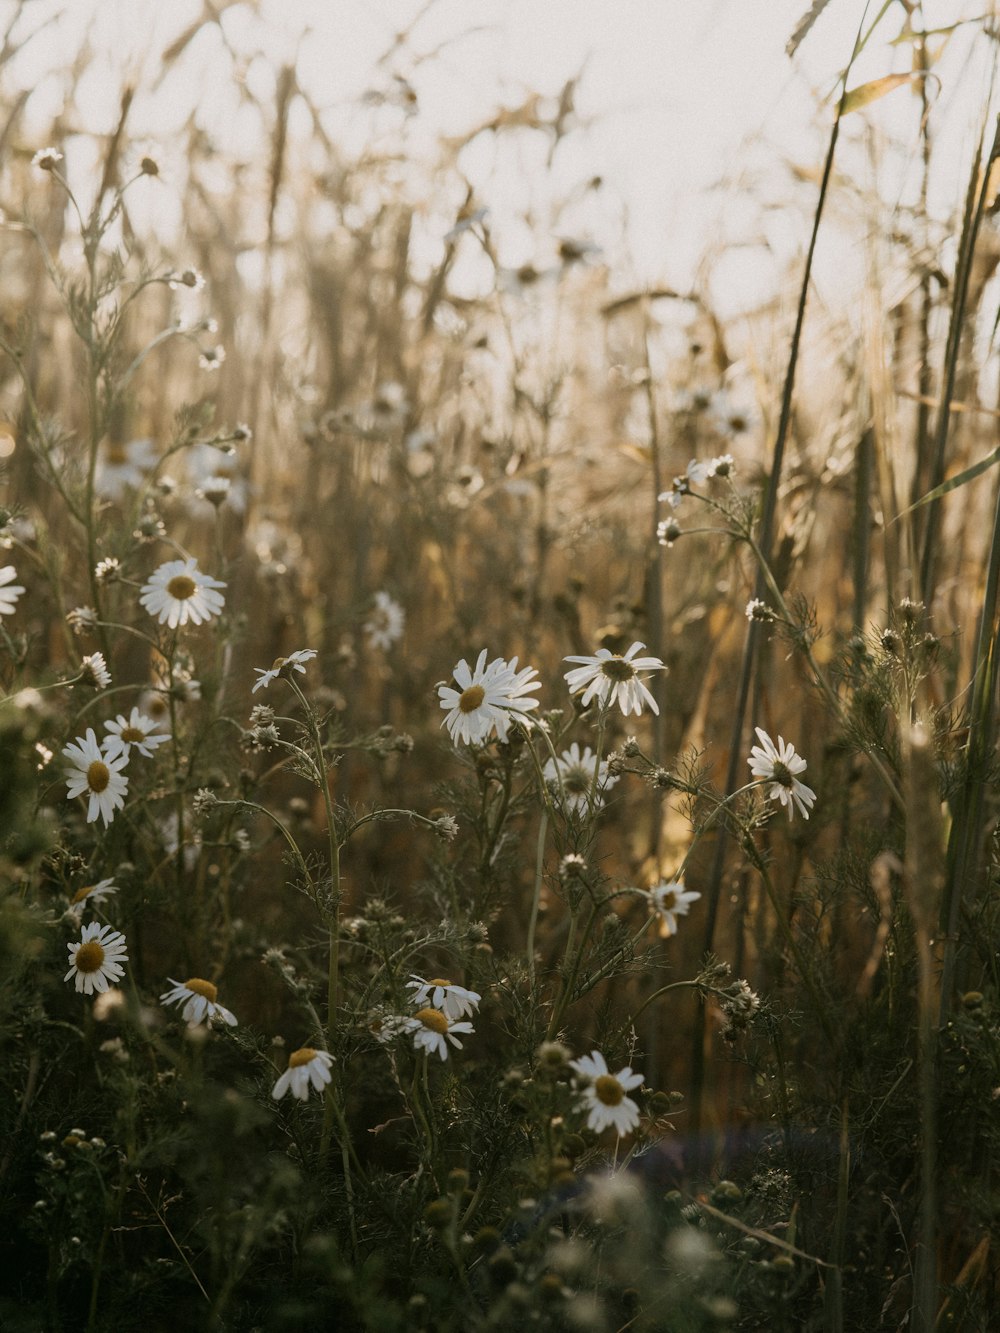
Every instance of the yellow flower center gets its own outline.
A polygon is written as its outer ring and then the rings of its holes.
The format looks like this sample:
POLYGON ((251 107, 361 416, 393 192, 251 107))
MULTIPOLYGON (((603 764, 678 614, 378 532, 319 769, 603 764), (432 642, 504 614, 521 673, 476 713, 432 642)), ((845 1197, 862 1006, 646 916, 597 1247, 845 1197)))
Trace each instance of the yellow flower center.
POLYGON ((205 998, 209 1001, 215 1003, 217 996, 217 987, 210 982, 199 978, 190 978, 184 984, 187 989, 192 992, 205 998))
POLYGON ((793 777, 788 767, 779 760, 774 760, 771 778, 774 782, 787 789, 792 789, 794 781, 793 777))
POLYGON ((127 743, 138 743, 144 741, 146 737, 145 732, 139 728, 130 726, 122 728, 120 734, 121 740, 127 743))
POLYGON ((78 948, 74 962, 78 972, 87 974, 97 972, 101 967, 105 958, 105 951, 101 944, 94 940, 88 940, 78 948))
POLYGON ((175 599, 181 601, 191 598, 197 590, 197 584, 189 575, 175 575, 167 584, 166 591, 175 599))
POLYGON ((673 910, 677 905, 678 901, 676 891, 671 888, 659 895, 659 906, 661 910, 666 911, 673 910))
POLYGON ((288 1068, 296 1068, 307 1064, 316 1057, 317 1051, 312 1048, 302 1048, 291 1053, 289 1057, 288 1064, 288 1068))
POLYGON ((109 444, 106 449, 106 455, 108 463, 115 466, 120 466, 125 464, 128 460, 127 453, 124 444, 118 443, 116 444, 109 444))
POLYGON ((635 671, 631 664, 619 656, 615 656, 602 662, 601 671, 603 675, 616 682, 626 682, 635 676, 635 671))
POLYGON ((448 1030, 448 1024, 447 1019, 441 1011, 431 1008, 424 1008, 416 1013, 415 1017, 427 1028, 440 1035, 444 1035, 448 1030))
POLYGON ((562 776, 562 782, 564 790, 572 794, 580 794, 589 793, 592 777, 582 766, 574 765, 564 769, 562 776))
POLYGON ((87 780, 90 791, 97 794, 104 792, 110 783, 110 771, 106 764, 96 759, 87 768, 87 780))
POLYGON ((463 691, 458 702, 459 711, 466 714, 473 712, 481 705, 485 697, 485 691, 481 685, 472 685, 463 691))
POLYGON ((615 1077, 608 1075, 602 1075, 594 1081, 594 1091, 598 1100, 606 1106, 618 1106, 624 1098, 624 1089, 615 1077))
POLYGON ((427 986, 436 986, 449 987, 453 984, 449 979, 435 978, 427 982, 427 986))
POLYGON ((71 899, 71 904, 76 904, 84 901, 94 888, 94 884, 83 887, 76 892, 71 899))

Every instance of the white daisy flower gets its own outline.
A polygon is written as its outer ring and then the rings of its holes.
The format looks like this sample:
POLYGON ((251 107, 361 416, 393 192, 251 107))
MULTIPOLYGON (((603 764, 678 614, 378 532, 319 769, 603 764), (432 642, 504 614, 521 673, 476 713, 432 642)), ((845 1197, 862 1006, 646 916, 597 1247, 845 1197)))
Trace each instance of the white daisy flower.
POLYGON ((99 561, 95 567, 95 578, 99 584, 106 584, 117 579, 121 571, 121 561, 116 557, 109 557, 99 561))
POLYGON ((195 446, 185 453, 185 468, 198 497, 206 500, 217 507, 224 502, 230 510, 240 514, 245 512, 250 494, 250 488, 246 479, 241 475, 240 462, 235 450, 224 451, 213 445, 205 444, 195 446))
POLYGON ((0 617, 14 613, 17 602, 26 590, 24 586, 11 583, 17 577, 16 568, 12 565, 8 565, 0 569, 0 617))
POLYGON ((584 707, 596 696, 605 708, 611 708, 617 701, 625 717, 633 712, 638 716, 646 703, 657 715, 659 710, 655 700, 638 675, 639 671, 662 670, 666 667, 661 659, 652 656, 640 657, 635 655, 646 646, 636 640, 624 654, 615 654, 601 647, 594 656, 568 656, 563 660, 582 664, 564 675, 571 694, 583 692, 581 702, 584 707))
POLYGON ((712 424, 721 436, 730 439, 749 432, 755 428, 760 417, 756 407, 744 405, 736 402, 724 386, 712 394, 709 406, 709 416, 712 424))
POLYGON ((475 668, 471 671, 464 658, 456 666, 452 675, 458 689, 441 682, 437 687, 441 709, 448 710, 442 725, 446 726, 455 744, 483 744, 494 731, 501 742, 506 740, 510 723, 513 718, 526 722, 527 711, 538 706, 538 701, 527 697, 528 693, 540 687, 540 682, 532 680, 538 674, 532 666, 517 671, 517 656, 509 663, 499 657, 486 665, 487 649, 479 654, 475 668))
POLYGON ((405 1030, 413 1037, 415 1047, 431 1053, 437 1053, 442 1061, 448 1058, 448 1043, 458 1049, 462 1049, 462 1044, 454 1034, 458 1033, 469 1034, 474 1033, 474 1029, 468 1021, 452 1022, 441 1009, 427 1007, 420 1010, 414 1015, 405 1020, 405 1030))
POLYGON ((166 624, 172 629, 191 622, 197 626, 220 614, 226 601, 217 589, 226 588, 226 584, 200 572, 195 558, 165 562, 150 577, 141 590, 140 603, 150 614, 158 617, 160 624, 166 624))
POLYGON ((128 718, 119 713, 114 721, 106 721, 104 725, 109 734, 103 741, 103 749, 106 756, 116 757, 120 754, 128 758, 133 745, 144 757, 152 758, 155 748, 170 740, 170 734, 158 730, 160 723, 145 714, 134 705, 128 718))
POLYGON ((63 154, 56 148, 50 146, 37 150, 32 159, 31 165, 45 171, 53 171, 63 159, 63 154))
POLYGON ((659 934, 665 939, 677 934, 679 927, 678 917, 688 914, 691 904, 702 896, 699 892, 686 890, 680 881, 664 881, 648 890, 651 909, 660 917, 659 934))
POLYGON ((107 442, 99 452, 94 481, 95 489, 100 496, 111 501, 120 501, 128 490, 138 490, 145 482, 154 469, 159 457, 156 447, 151 439, 137 439, 125 444, 118 442, 107 442))
POLYGON ((63 747, 62 755, 70 761, 71 767, 66 777, 69 799, 82 795, 88 796, 87 822, 93 822, 100 815, 106 827, 112 821, 116 810, 122 808, 128 787, 128 779, 122 772, 129 759, 124 755, 113 757, 100 750, 93 728, 88 728, 85 737, 77 737, 76 742, 63 747))
POLYGON ((96 652, 82 658, 80 669, 80 674, 82 682, 99 689, 110 687, 113 680, 102 652, 96 652))
POLYGON ((700 462, 693 459, 688 462, 686 470, 686 477, 689 482, 699 486, 709 479, 714 475, 714 460, 707 460, 700 462))
POLYGON ((223 345, 218 344, 213 347, 202 348, 199 358, 199 365, 201 369, 211 371, 218 370, 226 359, 226 351, 223 345))
POLYGON ((477 1009, 481 999, 481 995, 456 984, 447 979, 437 978, 426 980, 411 973, 413 979, 405 985, 414 992, 412 999, 414 1003, 423 1006, 429 1005, 436 1009, 441 1010, 449 1020, 461 1019, 467 1014, 472 1015, 477 1009))
POLYGON ((386 592, 381 590, 374 593, 375 607, 363 625, 363 629, 372 648, 387 651, 401 638, 405 627, 405 612, 401 605, 386 592))
POLYGON ((755 727, 756 735, 762 744, 752 747, 748 761, 753 777, 771 783, 766 794, 769 800, 778 800, 787 808, 790 821, 796 806, 805 819, 809 819, 809 813, 816 799, 816 793, 794 776, 806 770, 807 763, 779 734, 777 747, 768 734, 759 727, 755 727))
POLYGON ((386 1045, 407 1032, 407 1017, 382 1013, 376 1013, 369 1018, 368 1029, 380 1044, 386 1045))
POLYGON ((183 1003, 182 1018, 192 1029, 203 1023, 208 1027, 220 1021, 230 1026, 237 1026, 237 1020, 229 1010, 217 1002, 217 987, 212 983, 200 978, 189 978, 186 982, 180 983, 167 977, 173 989, 159 996, 161 1004, 183 1003))
POLYGON ((327 1052, 307 1047, 291 1052, 286 1070, 278 1079, 272 1090, 272 1097, 277 1100, 282 1098, 289 1089, 294 1097, 304 1102, 308 1099, 310 1085, 322 1095, 325 1088, 332 1080, 330 1069, 334 1058, 327 1052))
POLYGON ((111 983, 116 983, 124 973, 122 964, 128 960, 126 938, 109 925, 100 925, 95 922, 83 927, 80 942, 68 944, 70 967, 64 978, 64 982, 74 977, 76 991, 88 994, 107 991, 111 983))
POLYGON ((89 632, 97 626, 97 614, 94 608, 87 606, 81 606, 73 609, 67 613, 66 619, 76 635, 82 635, 89 632))
POLYGON ((260 678, 252 685, 252 692, 268 686, 271 682, 280 677, 289 678, 291 670, 304 674, 306 669, 304 664, 317 656, 317 650, 298 650, 285 657, 277 657, 269 670, 253 668, 260 678))
POLYGON ((599 809, 603 803, 605 793, 619 781, 618 776, 609 774, 607 762, 598 758, 588 745, 581 753, 578 743, 574 742, 557 759, 550 757, 543 769, 543 779, 561 792, 565 808, 579 814, 586 812, 596 769, 597 773, 597 785, 595 797, 595 809, 599 809))
POLYGON ((107 878, 99 881, 95 884, 82 887, 73 896, 70 901, 69 910, 79 921, 88 905, 101 905, 111 896, 119 892, 118 887, 114 885, 113 879, 107 878))
POLYGON ((587 1082, 582 1089, 579 1108, 588 1112, 587 1127, 598 1133, 613 1125, 620 1137, 628 1133, 638 1125, 640 1116, 638 1105, 624 1094, 642 1084, 642 1075, 633 1073, 630 1067, 626 1067, 611 1076, 604 1056, 594 1049, 590 1055, 570 1062, 571 1067, 587 1082))

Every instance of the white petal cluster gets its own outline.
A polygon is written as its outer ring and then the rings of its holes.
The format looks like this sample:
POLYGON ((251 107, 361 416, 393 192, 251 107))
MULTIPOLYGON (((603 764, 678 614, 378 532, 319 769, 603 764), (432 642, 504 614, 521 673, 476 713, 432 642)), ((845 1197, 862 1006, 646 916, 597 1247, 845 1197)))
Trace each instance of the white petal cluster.
POLYGON ((517 670, 518 657, 509 660, 495 658, 487 664, 487 650, 483 649, 473 670, 463 658, 453 671, 454 687, 443 682, 437 686, 440 705, 446 712, 443 724, 448 730, 455 744, 484 744, 494 733, 500 741, 506 741, 512 719, 527 721, 527 713, 538 706, 538 701, 529 695, 540 687, 536 670, 530 666, 517 670))
POLYGON ((317 650, 298 650, 285 657, 277 658, 270 669, 253 668, 260 678, 254 682, 251 693, 255 693, 258 689, 267 687, 276 679, 283 675, 288 678, 289 672, 293 670, 301 674, 305 674, 305 664, 317 656, 317 650))
POLYGON ((769 784, 766 795, 770 800, 778 800, 787 808, 790 821, 796 807, 805 819, 809 819, 809 813, 816 799, 816 793, 796 777, 808 767, 806 762, 779 734, 777 746, 763 729, 758 727, 754 729, 761 744, 752 747, 748 761, 753 776, 769 784))
POLYGON ((666 939, 677 934, 679 927, 679 917, 687 915, 691 904, 701 898, 700 892, 686 890, 680 881, 661 882, 648 891, 651 908, 660 919, 660 935, 666 939))
POLYGON ((214 984, 199 978, 192 978, 183 983, 167 977, 173 989, 161 995, 160 1000, 163 1005, 183 1004, 182 1019, 192 1028, 204 1023, 207 1027, 221 1021, 229 1026, 237 1026, 237 1020, 229 1010, 217 1002, 217 989, 214 984))
POLYGON ((414 1004, 421 1006, 429 1006, 442 1011, 449 1020, 456 1020, 475 1013, 482 998, 480 994, 456 984, 447 979, 437 978, 427 980, 412 974, 412 980, 406 983, 408 989, 413 990, 412 1000, 414 1004))
POLYGON ((109 925, 100 925, 95 922, 83 927, 80 941, 68 944, 70 966, 63 980, 75 979, 75 988, 78 993, 104 993, 124 975, 123 963, 128 961, 127 944, 124 936, 109 925))
POLYGON ((588 1055, 569 1063, 584 1084, 580 1090, 579 1108, 587 1112, 587 1127, 598 1133, 612 1126, 621 1137, 636 1128, 640 1118, 639 1107, 625 1094, 642 1084, 642 1075, 633 1072, 630 1067, 623 1067, 616 1075, 611 1074, 604 1056, 595 1049, 588 1055))
POLYGON ((197 559, 193 558, 169 561, 158 567, 143 586, 139 600, 141 605, 162 624, 172 629, 191 623, 198 626, 220 614, 226 601, 218 590, 226 587, 225 583, 203 573, 197 568, 197 559))
POLYGON ((607 761, 599 759, 588 745, 581 751, 578 743, 574 742, 559 756, 549 758, 543 769, 543 779, 560 794, 566 810, 581 814, 587 811, 596 773, 595 810, 603 805, 605 793, 619 781, 618 776, 610 774, 607 761))
POLYGON ((292 1052, 286 1069, 273 1086, 272 1097, 279 1101, 289 1090, 293 1097, 304 1102, 308 1099, 310 1087, 322 1095, 326 1087, 332 1080, 330 1069, 334 1058, 325 1051, 307 1047, 292 1052))
POLYGON ((600 648, 594 656, 567 656, 564 661, 581 664, 564 675, 571 694, 582 694, 581 703, 584 707, 596 697, 605 708, 612 708, 616 702, 625 716, 633 713, 640 715, 645 704, 657 715, 659 711, 657 703, 637 672, 666 669, 662 659, 651 656, 637 656, 646 646, 636 640, 624 654, 616 654, 605 648, 600 648))
POLYGON ((88 728, 85 736, 64 747, 62 754, 71 763, 66 776, 68 787, 67 795, 70 799, 83 795, 88 798, 87 822, 93 822, 100 815, 106 827, 111 823, 117 810, 123 807, 129 779, 121 773, 128 763, 128 756, 120 754, 113 756, 99 746, 93 728, 88 728))

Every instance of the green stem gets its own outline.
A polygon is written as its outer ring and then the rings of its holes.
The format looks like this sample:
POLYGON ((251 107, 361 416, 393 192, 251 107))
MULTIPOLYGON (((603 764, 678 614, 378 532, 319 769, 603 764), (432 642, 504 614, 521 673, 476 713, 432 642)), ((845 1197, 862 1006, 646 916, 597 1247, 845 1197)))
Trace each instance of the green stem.
POLYGON ((766 866, 751 836, 747 832, 743 840, 744 849, 761 877, 781 932, 795 961, 800 977, 808 992, 824 1034, 832 1049, 839 1049, 839 1040, 829 1015, 829 1005, 825 1003, 816 986, 805 958, 796 940, 766 866))
POLYGON ((335 1043, 336 1019, 339 1000, 339 956, 340 952, 339 919, 341 897, 340 848, 337 825, 327 772, 323 743, 315 715, 300 687, 289 672, 287 682, 301 703, 314 747, 314 760, 317 781, 323 797, 327 823, 331 912, 329 920, 329 951, 327 1001, 327 1033, 328 1049, 332 1052, 335 1043))
POLYGON ((535 938, 540 905, 544 859, 544 853, 548 824, 548 813, 543 810, 539 823, 536 850, 536 859, 532 903, 527 933, 526 950, 527 965, 530 984, 534 987, 535 975, 535 938))

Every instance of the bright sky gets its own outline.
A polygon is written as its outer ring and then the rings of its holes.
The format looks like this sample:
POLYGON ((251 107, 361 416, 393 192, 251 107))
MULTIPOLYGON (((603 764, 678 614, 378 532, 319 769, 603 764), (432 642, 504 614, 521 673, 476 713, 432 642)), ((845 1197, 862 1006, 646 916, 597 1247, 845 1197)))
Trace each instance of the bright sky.
MULTIPOLYGON (((226 8, 221 28, 206 26, 164 78, 158 55, 204 14, 200 0, 34 0, 24 5, 16 34, 39 27, 49 14, 59 17, 0 73, 5 93, 15 85, 32 87, 26 124, 42 133, 63 108, 68 84, 63 72, 86 47, 90 52, 67 119, 85 129, 107 131, 116 121, 123 78, 132 77, 140 91, 130 123, 169 159, 171 140, 196 101, 202 123, 222 147, 250 157, 260 150, 258 122, 240 106, 234 87, 234 65, 265 105, 272 103, 276 71, 291 60, 337 142, 350 152, 372 141, 394 142, 411 158, 432 150, 440 135, 457 135, 536 91, 554 99, 568 79, 581 75, 576 97, 577 128, 555 153, 550 178, 553 198, 579 192, 580 206, 560 219, 601 243, 614 264, 643 281, 688 285, 705 250, 734 246, 716 273, 716 298, 735 307, 764 294, 781 261, 801 248, 805 238, 795 220, 759 207, 761 197, 786 201, 797 187, 807 209, 815 185, 793 185, 783 162, 814 170, 821 159, 832 111, 825 106, 866 9, 864 0, 831 0, 793 63, 783 48, 809 0, 435 0, 266 0, 226 8), (417 95, 418 114, 408 117, 396 106, 358 108, 365 91, 391 89, 393 72, 407 78, 417 95), (413 24, 410 42, 389 64, 375 67, 396 32, 413 24), (599 199, 578 191, 581 183, 598 174, 606 182, 599 199), (621 245, 622 217, 627 215, 627 247, 621 245)), ((522 214, 545 207, 538 195, 546 149, 539 136, 481 136, 459 161, 486 206, 508 264, 536 260, 522 214)), ((944 115, 937 133, 952 137, 932 203, 946 217, 962 194, 978 121, 987 110, 992 70, 985 53, 970 61, 971 27, 954 36, 939 67, 944 115)), ((869 121, 901 140, 902 153, 885 150, 878 176, 884 200, 905 197, 907 169, 915 162, 918 101, 903 88, 853 120, 844 137, 844 164, 869 121)), ((900 29, 901 8, 857 64, 852 84, 908 67, 908 47, 886 45, 900 29)), ((940 27, 989 10, 998 0, 924 0, 928 25, 940 27)), ((0 16, 16 13, 15 0, 0 0, 0 16)), ((855 152, 854 170, 866 170, 855 152)))

